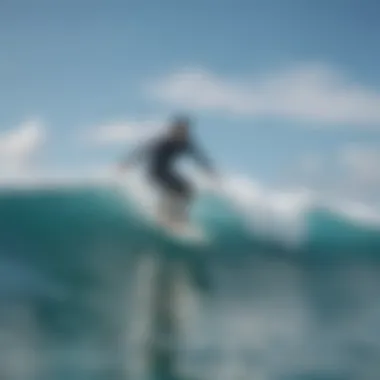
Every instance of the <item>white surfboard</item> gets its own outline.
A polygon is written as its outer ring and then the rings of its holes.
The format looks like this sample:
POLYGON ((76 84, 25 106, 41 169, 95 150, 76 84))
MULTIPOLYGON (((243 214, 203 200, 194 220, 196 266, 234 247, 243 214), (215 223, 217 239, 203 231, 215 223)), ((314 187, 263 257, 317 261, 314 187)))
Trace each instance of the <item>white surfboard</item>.
POLYGON ((128 196, 132 197, 134 201, 133 203, 136 208, 138 213, 148 222, 174 238, 194 243, 204 243, 208 241, 206 234, 201 227, 190 222, 180 227, 181 223, 175 223, 175 216, 169 217, 174 221, 171 223, 165 223, 158 218, 158 205, 162 206, 165 214, 170 209, 173 204, 171 198, 165 195, 153 202, 151 198, 144 196, 143 192, 136 192, 130 184, 126 183, 122 187, 127 190, 128 196))
POLYGON ((175 219, 171 223, 167 223, 160 219, 157 214, 157 209, 154 207, 139 207, 140 213, 149 223, 153 224, 165 233, 173 237, 173 238, 195 243, 206 243, 208 239, 205 233, 202 228, 198 226, 193 223, 176 223, 175 219))
POLYGON ((182 239, 183 240, 187 240, 201 242, 206 242, 206 236, 202 230, 198 226, 191 224, 187 224, 179 226, 171 225, 164 223, 157 218, 153 218, 155 219, 155 223, 167 233, 171 235, 176 238, 182 239))

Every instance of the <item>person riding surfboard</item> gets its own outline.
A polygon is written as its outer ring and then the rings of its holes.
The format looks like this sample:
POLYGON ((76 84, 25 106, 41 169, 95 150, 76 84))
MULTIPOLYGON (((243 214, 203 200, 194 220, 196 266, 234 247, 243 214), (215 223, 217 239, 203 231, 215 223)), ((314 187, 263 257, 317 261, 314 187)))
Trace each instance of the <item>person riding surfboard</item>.
POLYGON ((207 172, 212 176, 216 175, 215 171, 209 160, 204 153, 195 142, 191 133, 191 122, 189 118, 184 116, 176 116, 169 127, 168 133, 158 137, 139 147, 122 160, 121 167, 123 170, 127 170, 144 159, 148 164, 147 174, 152 183, 163 192, 169 203, 169 208, 174 205, 174 218, 167 218, 168 205, 162 204, 162 210, 158 212, 158 220, 174 227, 178 227, 178 223, 186 225, 188 216, 188 209, 194 197, 194 190, 189 181, 174 168, 175 163, 184 155, 189 155, 207 172))

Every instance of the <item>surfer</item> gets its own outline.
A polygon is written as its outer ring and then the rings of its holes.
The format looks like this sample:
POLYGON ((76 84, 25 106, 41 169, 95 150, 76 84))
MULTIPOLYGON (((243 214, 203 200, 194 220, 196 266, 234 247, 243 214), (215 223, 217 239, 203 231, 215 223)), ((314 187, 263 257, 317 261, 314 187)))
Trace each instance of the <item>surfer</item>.
POLYGON ((147 161, 148 165, 147 174, 152 183, 161 190, 169 203, 169 205, 162 203, 163 210, 159 211, 159 220, 168 223, 172 223, 174 219, 169 220, 166 216, 168 209, 174 205, 174 214, 175 223, 187 223, 187 211, 195 194, 192 185, 178 171, 174 169, 174 165, 182 155, 187 155, 192 156, 198 163, 203 168, 211 175, 215 174, 210 162, 206 157, 203 152, 194 141, 191 135, 191 123, 188 117, 181 116, 174 118, 169 128, 168 133, 157 138, 134 151, 123 160, 121 164, 122 169, 127 169, 143 159, 147 161))

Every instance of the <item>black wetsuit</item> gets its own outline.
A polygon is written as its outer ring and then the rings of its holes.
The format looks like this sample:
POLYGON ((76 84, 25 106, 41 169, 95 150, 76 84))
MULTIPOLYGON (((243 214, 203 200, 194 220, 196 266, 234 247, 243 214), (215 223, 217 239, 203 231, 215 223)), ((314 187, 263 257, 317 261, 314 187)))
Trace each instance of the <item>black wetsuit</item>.
POLYGON ((196 147, 192 141, 178 141, 169 137, 157 140, 147 146, 142 152, 148 159, 148 174, 151 179, 162 188, 164 189, 189 198, 192 194, 192 186, 179 174, 175 171, 174 166, 175 161, 183 155, 187 154, 192 156, 195 160, 207 170, 211 170, 211 167, 208 161, 201 151, 196 147))

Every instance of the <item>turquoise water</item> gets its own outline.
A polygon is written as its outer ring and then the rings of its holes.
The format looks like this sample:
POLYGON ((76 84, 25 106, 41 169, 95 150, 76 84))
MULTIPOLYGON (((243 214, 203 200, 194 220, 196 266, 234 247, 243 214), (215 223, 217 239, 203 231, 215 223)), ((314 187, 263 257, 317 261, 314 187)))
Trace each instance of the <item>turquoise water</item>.
POLYGON ((196 203, 193 214, 194 221, 205 230, 211 242, 205 246, 190 242, 174 241, 138 215, 135 202, 117 189, 105 186, 23 190, 3 190, 0 196, 0 379, 146 379, 163 378, 186 379, 258 379, 263 380, 376 379, 380 378, 380 234, 376 226, 353 220, 328 208, 312 207, 305 209, 295 226, 272 217, 262 229, 257 216, 254 223, 225 199, 203 195, 196 203))

